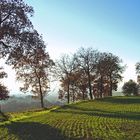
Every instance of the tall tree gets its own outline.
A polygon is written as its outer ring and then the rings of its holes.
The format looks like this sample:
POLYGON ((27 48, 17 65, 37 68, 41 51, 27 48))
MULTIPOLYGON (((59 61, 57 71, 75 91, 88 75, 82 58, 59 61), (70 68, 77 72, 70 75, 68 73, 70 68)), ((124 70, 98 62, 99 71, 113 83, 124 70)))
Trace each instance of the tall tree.
POLYGON ((23 87, 19 88, 21 89, 21 91, 27 92, 25 91, 30 91, 36 96, 40 98, 41 102, 41 107, 44 108, 44 104, 43 99, 46 94, 49 87, 48 86, 49 79, 48 78, 48 72, 49 68, 54 65, 53 61, 50 59, 49 54, 45 52, 46 47, 42 38, 37 32, 33 32, 27 40, 26 44, 24 45, 29 45, 30 50, 24 50, 20 48, 18 48, 18 50, 12 52, 8 60, 8 63, 10 63, 16 71, 17 79, 18 80, 24 82, 23 87))
POLYGON ((82 48, 81 47, 77 53, 77 60, 79 67, 79 68, 83 70, 87 77, 88 83, 89 95, 90 99, 93 99, 92 88, 92 86, 93 80, 96 74, 96 67, 98 56, 98 51, 96 50, 91 49, 93 48, 86 48, 88 49, 82 48))
POLYGON ((118 82, 122 80, 123 77, 121 75, 125 69, 125 68, 126 67, 121 65, 122 61, 119 57, 114 55, 111 53, 102 53, 101 56, 101 61, 99 61, 100 69, 101 67, 100 72, 100 74, 104 76, 106 76, 106 77, 110 82, 109 81, 110 85, 110 91, 109 95, 112 96, 112 90, 116 90, 118 82))
POLYGON ((103 89, 104 82, 104 78, 108 77, 107 76, 108 70, 106 68, 107 64, 106 66, 106 60, 107 62, 106 58, 106 54, 105 53, 101 53, 100 52, 98 61, 97 66, 97 76, 98 74, 96 81, 98 89, 100 93, 99 94, 99 95, 102 99, 103 94, 104 90, 103 92, 104 88, 103 89))
MULTIPOLYGON (((70 85, 72 81, 71 80, 71 76, 73 72, 77 67, 76 63, 75 58, 74 56, 70 57, 69 55, 63 55, 56 63, 55 61, 55 66, 54 73, 55 77, 57 77, 60 81, 60 82, 65 85, 61 86, 64 88, 63 91, 66 91, 67 95, 66 98, 67 96, 67 101, 69 104, 70 100, 70 85)), ((62 94, 62 89, 61 92, 62 94)))
POLYGON ((25 4, 23 0, 1 0, 0 3, 0 56, 5 56, 11 52, 16 48, 20 46, 21 47, 23 47, 24 46, 20 44, 23 43, 25 41, 24 38, 22 38, 23 35, 21 34, 24 34, 28 32, 33 29, 32 23, 31 22, 29 18, 30 17, 32 16, 34 12, 32 7, 25 4))

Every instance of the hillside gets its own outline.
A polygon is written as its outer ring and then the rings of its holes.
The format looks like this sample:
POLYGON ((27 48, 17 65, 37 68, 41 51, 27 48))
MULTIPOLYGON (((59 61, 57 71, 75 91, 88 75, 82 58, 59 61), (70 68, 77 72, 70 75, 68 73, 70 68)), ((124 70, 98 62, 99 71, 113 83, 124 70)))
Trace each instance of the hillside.
MULTIPOLYGON (((40 108, 40 100, 38 99, 33 99, 32 96, 28 95, 29 96, 18 96, 20 97, 16 96, 13 96, 11 97, 7 100, 2 102, 1 107, 2 112, 22 112, 28 110, 37 109, 35 108, 40 108)), ((56 103, 52 103, 45 99, 44 101, 45 107, 49 107, 53 105, 54 104, 56 103)))
POLYGON ((76 140, 133 140, 140 140, 140 97, 114 97, 112 98, 107 98, 100 100, 89 101, 85 101, 74 104, 68 105, 55 109, 37 112, 30 112, 17 115, 16 114, 11 117, 10 121, 0 123, 0 140, 8 140, 6 139, 15 140, 69 140, 67 139, 76 140))

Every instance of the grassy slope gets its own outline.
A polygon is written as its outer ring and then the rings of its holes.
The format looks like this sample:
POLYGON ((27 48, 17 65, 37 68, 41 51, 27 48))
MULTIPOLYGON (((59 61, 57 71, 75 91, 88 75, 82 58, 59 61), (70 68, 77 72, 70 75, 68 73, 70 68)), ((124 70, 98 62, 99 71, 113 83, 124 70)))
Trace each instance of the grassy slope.
POLYGON ((11 122, 1 123, 0 126, 0 140, 29 140, 62 140, 73 139, 78 140, 76 139, 83 140, 121 140, 140 140, 140 98, 130 97, 115 97, 111 98, 107 98, 102 100, 98 100, 86 102, 82 102, 61 107, 54 110, 49 111, 45 111, 32 113, 33 112, 21 114, 19 119, 16 114, 16 119, 12 118, 11 122))

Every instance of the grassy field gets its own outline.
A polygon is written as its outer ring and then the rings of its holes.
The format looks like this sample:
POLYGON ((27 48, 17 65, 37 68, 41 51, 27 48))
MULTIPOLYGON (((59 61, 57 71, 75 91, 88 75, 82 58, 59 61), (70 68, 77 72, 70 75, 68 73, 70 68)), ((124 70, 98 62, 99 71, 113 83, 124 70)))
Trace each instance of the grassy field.
POLYGON ((0 140, 140 140, 140 97, 114 97, 110 98, 106 98, 101 100, 87 101, 81 102, 74 104, 68 105, 50 110, 35 112, 30 112, 15 114, 9 114, 11 120, 3 122, 0 122, 0 140))

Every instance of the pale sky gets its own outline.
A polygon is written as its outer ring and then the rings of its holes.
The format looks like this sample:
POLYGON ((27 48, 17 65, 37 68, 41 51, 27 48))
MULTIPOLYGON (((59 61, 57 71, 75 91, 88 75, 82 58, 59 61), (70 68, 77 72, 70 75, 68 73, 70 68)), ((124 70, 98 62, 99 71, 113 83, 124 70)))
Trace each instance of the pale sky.
MULTIPOLYGON (((135 67, 136 62, 140 61, 140 4, 140 0, 25 0, 28 4, 34 7, 35 12, 34 16, 31 20, 34 26, 43 37, 47 45, 47 49, 52 59, 56 59, 63 53, 74 53, 78 48, 83 47, 92 47, 100 51, 104 51, 113 53, 113 54, 118 56, 122 59, 124 64, 127 64, 127 68, 124 74, 124 83, 130 79, 136 80, 135 67)), ((13 85, 10 84, 13 90, 18 88, 12 81, 13 85)), ((14 79, 14 76, 11 74, 9 78, 14 79)))

